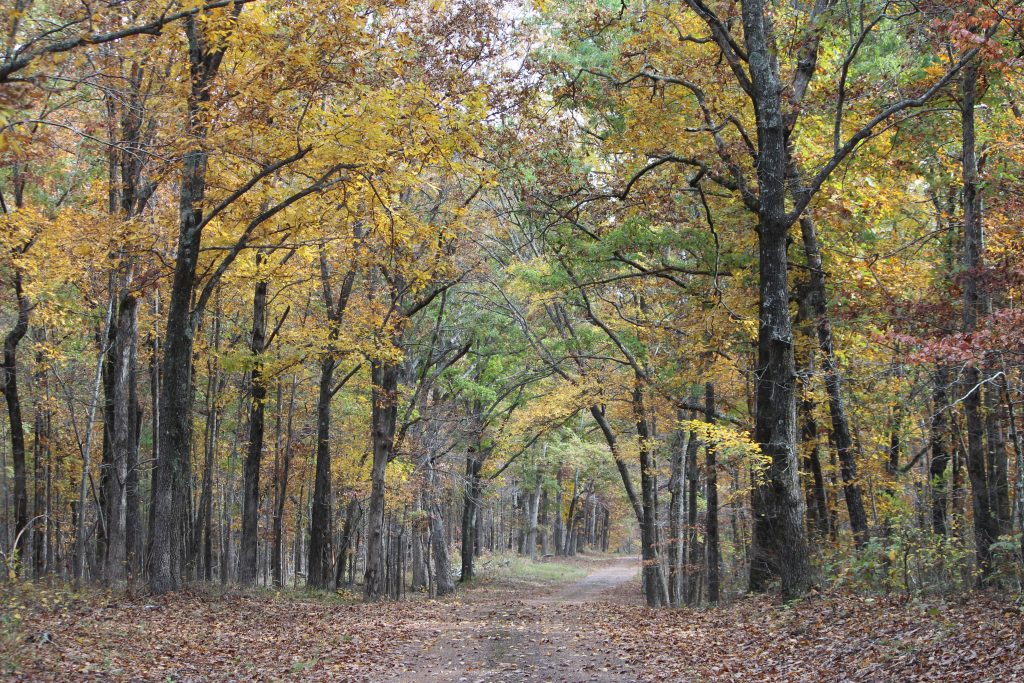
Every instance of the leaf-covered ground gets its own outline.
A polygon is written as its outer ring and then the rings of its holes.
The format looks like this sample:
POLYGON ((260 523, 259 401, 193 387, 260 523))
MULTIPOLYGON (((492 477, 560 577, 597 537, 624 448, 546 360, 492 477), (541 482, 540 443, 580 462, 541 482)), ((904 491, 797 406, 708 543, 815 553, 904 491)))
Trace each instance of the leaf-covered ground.
POLYGON ((906 602, 900 599, 831 595, 816 597, 786 608, 766 598, 747 598, 731 606, 709 610, 654 611, 616 601, 604 601, 581 606, 581 619, 608 635, 606 645, 645 681, 735 681, 780 682, 857 681, 887 683, 895 681, 992 682, 1024 681, 1024 612, 1004 596, 970 595, 955 601, 906 602))
POLYGON ((952 600, 910 601, 842 595, 821 595, 787 607, 766 598, 750 598, 722 608, 706 610, 649 610, 640 605, 634 563, 579 563, 565 571, 516 569, 530 574, 524 579, 509 571, 450 600, 359 605, 342 599, 266 593, 220 596, 182 594, 160 599, 22 587, 5 589, 0 636, 0 678, 29 681, 141 680, 146 681, 470 681, 993 681, 1024 681, 1024 612, 1007 596, 975 594, 952 600), (586 578, 577 580, 582 568, 594 571, 586 578))
POLYGON ((141 680, 146 681, 264 681, 287 680, 346 681, 370 680, 396 642, 403 640, 408 607, 398 604, 367 605, 267 595, 211 597, 181 594, 164 599, 127 600, 123 598, 48 596, 47 603, 20 608, 16 633, 8 633, 0 646, 0 673, 16 680, 39 681, 141 680))

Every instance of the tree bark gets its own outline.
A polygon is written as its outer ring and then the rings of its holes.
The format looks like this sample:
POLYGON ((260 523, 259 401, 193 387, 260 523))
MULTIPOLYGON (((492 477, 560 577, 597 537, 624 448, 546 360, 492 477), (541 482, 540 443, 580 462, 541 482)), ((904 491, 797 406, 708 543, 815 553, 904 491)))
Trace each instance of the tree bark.
POLYGON ((482 455, 480 447, 468 449, 466 457, 466 480, 464 485, 461 536, 461 571, 460 582, 467 582, 473 579, 474 573, 474 558, 476 554, 476 547, 477 527, 479 523, 479 498, 482 491, 480 476, 482 465, 482 455))
MULTIPOLYGON (((984 303, 977 276, 982 263, 982 222, 980 213, 979 178, 976 151, 975 115, 978 67, 973 60, 964 67, 961 78, 962 168, 964 217, 963 276, 962 280, 963 302, 963 331, 969 335, 975 332, 984 303)), ((969 364, 963 371, 964 407, 967 438, 966 464, 971 486, 976 561, 980 574, 979 581, 985 581, 991 572, 991 547, 998 535, 998 529, 991 502, 987 473, 984 425, 981 412, 982 392, 980 372, 976 364, 969 364)))
POLYGON ((809 302, 814 318, 818 341, 822 357, 821 361, 831 420, 833 440, 839 461, 845 499, 856 546, 862 547, 869 538, 869 530, 862 492, 857 477, 856 455, 843 396, 842 376, 835 357, 833 333, 827 307, 827 296, 825 277, 815 224, 809 217, 802 217, 799 222, 809 274, 808 285, 809 302))
POLYGON ((332 563, 331 538, 331 511, 330 404, 335 362, 332 357, 326 357, 321 360, 321 372, 317 404, 317 445, 313 495, 310 519, 310 533, 307 566, 307 584, 312 588, 326 589, 330 580, 332 563))
POLYGON ((294 434, 293 425, 294 408, 297 385, 297 376, 293 375, 289 397, 286 422, 284 451, 282 467, 275 482, 275 496, 273 526, 273 545, 271 559, 271 573, 275 588, 284 585, 283 549, 284 541, 284 513, 290 469, 294 434))
POLYGON ((948 399, 946 388, 948 373, 946 367, 938 364, 933 375, 932 408, 929 429, 930 448, 932 457, 929 467, 929 477, 931 485, 931 517, 933 533, 943 536, 948 534, 947 514, 948 500, 948 488, 947 473, 950 457, 947 445, 948 432, 946 414, 948 399))
POLYGON ((1003 429, 1003 404, 1001 399, 1002 389, 1005 379, 990 358, 986 363, 983 371, 986 377, 994 378, 987 384, 984 394, 988 484, 996 527, 998 535, 1008 534, 1012 529, 1012 517, 1010 511, 1008 464, 1006 445, 1003 429))
POLYGON ((699 445, 699 439, 691 438, 687 445, 685 460, 685 472, 687 480, 687 504, 685 533, 684 537, 685 543, 686 567, 684 572, 685 580, 685 592, 683 597, 688 604, 693 604, 697 602, 697 586, 699 559, 699 547, 697 543, 699 470, 697 466, 697 453, 699 445))
POLYGON ((205 111, 210 99, 210 90, 224 54, 226 41, 219 41, 220 47, 212 47, 195 17, 189 16, 184 20, 188 45, 190 88, 188 99, 188 130, 195 143, 184 155, 179 194, 179 217, 178 246, 167 314, 160 401, 160 442, 153 497, 154 521, 150 586, 154 593, 160 594, 181 588, 183 577, 184 533, 187 522, 187 489, 192 439, 191 419, 192 401, 192 354, 195 330, 192 308, 202 231, 203 205, 206 189, 208 153, 201 143, 209 129, 205 111))
MULTIPOLYGON (((720 586, 720 557, 718 511, 717 468, 715 443, 710 439, 705 445, 706 493, 707 515, 706 529, 708 578, 708 601, 712 604, 717 604, 719 600, 720 586)), ((713 424, 715 420, 715 399, 713 383, 709 382, 705 386, 705 409, 706 421, 713 424)))
POLYGON ((128 554, 127 535, 127 519, 128 515, 127 484, 130 461, 137 461, 137 453, 134 458, 131 453, 137 449, 137 417, 133 402, 137 352, 137 328, 136 324, 137 300, 132 294, 125 294, 121 299, 113 336, 111 379, 112 424, 110 445, 112 469, 107 474, 107 521, 106 579, 112 583, 120 583, 126 579, 128 554))
POLYGON ((373 460, 371 470, 371 492, 368 508, 366 548, 366 565, 364 579, 364 598, 368 601, 376 601, 385 596, 384 555, 383 537, 385 502, 385 482, 386 468, 394 453, 394 440, 397 423, 397 403, 398 367, 391 362, 374 360, 372 364, 372 426, 373 460))
POLYGON ((432 461, 428 459, 427 466, 427 486, 426 490, 427 502, 426 507, 429 517, 429 531, 434 567, 436 593, 439 597, 455 593, 456 588, 452 577, 451 564, 441 507, 437 499, 437 486, 436 477, 432 461))
POLYGON ((542 474, 538 468, 534 472, 534 485, 528 499, 527 529, 525 537, 525 550, 524 554, 528 554, 532 559, 536 560, 537 532, 538 526, 539 506, 541 494, 542 474))
POLYGON ((21 273, 16 268, 13 275, 15 295, 18 307, 17 319, 14 326, 5 337, 2 373, 4 398, 7 404, 11 444, 11 457, 14 473, 14 503, 15 519, 13 552, 23 551, 27 535, 23 533, 28 524, 28 512, 24 431, 17 377, 17 348, 28 329, 30 305, 29 300, 23 289, 21 273))
POLYGON ((796 443, 795 369, 789 299, 787 246, 791 221, 787 214, 785 181, 788 167, 787 133, 782 111, 779 66, 771 34, 770 21, 763 0, 743 0, 742 13, 758 139, 757 177, 758 181, 759 316, 758 355, 756 374, 755 439, 769 463, 763 478, 753 491, 754 517, 750 574, 750 590, 765 591, 772 575, 780 575, 783 594, 791 599, 806 593, 813 581, 804 525, 804 502, 800 487, 796 443))
MULTIPOLYGON (((685 497, 685 458, 688 442, 685 431, 678 426, 671 443, 671 455, 670 464, 671 470, 669 486, 670 498, 669 508, 668 569, 668 593, 670 606, 677 606, 681 604, 683 593, 683 567, 685 547, 683 540, 684 527, 683 512, 685 497)), ((684 417, 682 411, 678 411, 677 419, 681 421, 684 417)), ((695 439, 695 435, 691 432, 688 438, 695 439)))
MULTIPOLYGON (((268 282, 260 281, 255 284, 253 303, 253 320, 250 343, 250 351, 253 357, 253 364, 250 374, 250 394, 251 398, 247 452, 243 470, 243 502, 239 581, 244 585, 255 584, 257 576, 257 548, 259 501, 259 484, 265 425, 266 386, 263 371, 262 354, 266 351, 267 298, 268 282)), ((257 269, 265 257, 257 256, 257 269)))
POLYGON ((649 607, 660 607, 668 605, 668 598, 657 551, 656 498, 657 480, 651 450, 651 437, 643 397, 643 390, 639 385, 634 388, 633 397, 633 408, 639 442, 642 504, 642 514, 640 519, 645 598, 649 607))
POLYGON ((564 531, 563 512, 563 463, 559 463, 556 475, 556 493, 554 507, 554 521, 553 525, 552 538, 554 549, 554 553, 557 557, 563 554, 564 531))

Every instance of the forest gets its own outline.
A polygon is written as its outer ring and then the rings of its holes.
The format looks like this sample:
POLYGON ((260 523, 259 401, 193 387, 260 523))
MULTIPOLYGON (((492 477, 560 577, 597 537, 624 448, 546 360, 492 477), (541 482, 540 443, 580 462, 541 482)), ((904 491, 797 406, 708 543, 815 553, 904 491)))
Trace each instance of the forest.
POLYGON ((0 390, 0 676, 18 680, 583 680, 1015 680, 1024 674, 1024 264, 1024 1, 992 0, 0 0, 0 390))

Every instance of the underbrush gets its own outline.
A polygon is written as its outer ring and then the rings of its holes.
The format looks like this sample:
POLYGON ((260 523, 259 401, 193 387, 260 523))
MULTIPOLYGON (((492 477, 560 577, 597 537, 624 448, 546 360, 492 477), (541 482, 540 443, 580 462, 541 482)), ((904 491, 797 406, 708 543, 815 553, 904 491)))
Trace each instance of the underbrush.
MULTIPOLYGON (((976 587, 979 579, 975 561, 973 543, 962 534, 938 535, 923 529, 907 516, 894 516, 886 532, 873 537, 860 549, 842 545, 823 553, 823 573, 832 588, 863 593, 902 594, 907 598, 930 595, 956 595, 976 587)), ((1024 587, 1024 580, 1019 559, 1020 547, 1020 534, 1001 536, 991 547, 991 571, 985 582, 986 586, 1007 591, 1021 591, 1024 587)))

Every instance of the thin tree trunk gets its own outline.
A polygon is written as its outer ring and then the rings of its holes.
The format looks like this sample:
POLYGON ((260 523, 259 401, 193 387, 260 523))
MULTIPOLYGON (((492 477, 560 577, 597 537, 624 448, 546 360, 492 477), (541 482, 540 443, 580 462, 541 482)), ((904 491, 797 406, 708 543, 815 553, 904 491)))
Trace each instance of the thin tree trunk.
POLYGON ((348 557, 352 550, 354 543, 354 538, 361 516, 361 510, 358 501, 353 495, 346 506, 346 512, 341 535, 340 546, 335 567, 335 586, 339 586, 343 581, 344 571, 347 565, 348 557))
MULTIPOLYGON (((42 350, 38 350, 36 356, 36 368, 33 379, 37 389, 33 433, 33 476, 34 480, 33 511, 34 518, 32 540, 34 576, 38 578, 47 572, 46 554, 50 516, 48 490, 47 483, 52 451, 51 443, 52 435, 51 428, 52 416, 51 411, 47 368, 42 350)), ((40 343, 45 343, 45 331, 37 338, 40 343)), ((6 518, 7 510, 5 506, 4 511, 6 518)))
MULTIPOLYGON (((196 578, 200 576, 200 561, 203 533, 207 520, 207 512, 212 506, 212 496, 214 456, 218 439, 219 414, 220 410, 218 403, 220 389, 219 368, 215 364, 214 356, 210 355, 207 360, 208 375, 206 397, 206 419, 204 445, 203 479, 195 522, 192 529, 188 561, 196 578)), ((220 319, 219 292, 215 309, 211 342, 215 352, 219 350, 220 332, 221 323, 220 319)))
POLYGON ((687 480, 687 510, 684 541, 686 545, 685 592, 684 597, 687 603, 692 605, 697 602, 697 585, 699 561, 699 547, 697 543, 699 470, 697 466, 697 454, 699 443, 698 439, 692 438, 688 441, 685 462, 685 472, 687 480))
POLYGON ((563 549, 564 530, 563 515, 563 463, 559 462, 556 476, 556 492, 554 508, 553 542, 555 555, 563 555, 563 549))
POLYGON ((1012 518, 1010 510, 1007 451, 1003 430, 1003 404, 1001 399, 1002 387, 1006 379, 990 360, 985 365, 983 371, 986 377, 994 378, 987 384, 984 394, 988 485, 995 522, 998 535, 1009 533, 1012 528, 1012 518))
POLYGON ((948 490, 947 471, 950 458, 947 446, 948 433, 946 414, 948 403, 946 388, 948 381, 947 368, 938 364, 933 375, 932 408, 929 437, 932 458, 929 467, 929 475, 931 486, 931 516, 933 533, 943 536, 948 534, 947 514, 948 500, 948 490))
POLYGON ((137 329, 136 324, 137 301, 132 294, 125 294, 120 302, 113 342, 111 376, 113 380, 112 395, 111 463, 114 467, 108 474, 110 484, 107 490, 108 499, 106 577, 109 582, 118 583, 126 579, 128 554, 127 535, 127 518, 128 514, 127 485, 130 460, 138 460, 129 454, 136 448, 137 417, 133 403, 135 374, 137 329))
POLYGON ((541 494, 541 480, 542 474, 538 467, 534 473, 534 487, 528 499, 527 531, 525 542, 525 551, 532 559, 536 560, 537 533, 538 527, 539 506, 541 494))
MULTIPOLYGON (((982 264, 982 222, 980 213, 979 180, 976 151, 975 112, 978 68, 976 62, 972 60, 963 68, 961 112, 962 118, 962 156, 964 221, 963 276, 962 280, 964 332, 969 335, 977 329, 979 314, 984 310, 984 298, 979 289, 976 273, 982 264)), ((984 439, 984 426, 981 412, 982 392, 980 372, 976 364, 970 364, 964 370, 964 408, 967 436, 966 464, 971 486, 977 565, 981 575, 979 581, 986 580, 991 571, 991 547, 998 535, 998 528, 992 507, 986 470, 986 449, 984 439)))
POLYGON ((479 498, 481 491, 480 472, 482 465, 482 456, 481 451, 478 447, 468 449, 466 456, 466 480, 464 485, 461 533, 461 571, 460 582, 466 582, 472 580, 474 573, 474 558, 477 552, 476 546, 477 528, 479 521, 479 498))
POLYGON ((650 448, 651 436, 643 398, 643 389, 638 385, 634 388, 633 399, 633 409, 639 441, 642 505, 641 534, 645 597, 648 607, 660 607, 668 605, 668 598, 657 550, 656 499, 657 477, 650 448))
POLYGON ((391 362, 374 360, 372 364, 372 405, 371 412, 373 451, 373 458, 371 470, 371 491, 367 515, 366 564, 364 578, 364 596, 367 601, 378 600, 385 596, 383 532, 385 504, 385 477, 387 464, 393 456, 395 431, 397 426, 397 403, 398 367, 391 362))
POLYGON ((808 298, 818 335, 818 347, 821 351, 821 363, 828 400, 829 415, 832 419, 832 439, 839 457, 839 471, 843 481, 843 495, 845 499, 854 541, 859 547, 867 542, 869 534, 867 514, 864 509, 864 499, 857 481, 857 459, 843 395, 843 378, 836 360, 831 321, 828 314, 828 294, 825 288, 825 271, 821 259, 821 248, 818 244, 818 235, 814 222, 806 216, 800 219, 800 228, 809 275, 808 282, 808 298))
MULTIPOLYGON (((88 484, 90 479, 91 451, 96 414, 102 380, 105 352, 103 348, 99 349, 88 416, 85 428, 84 441, 82 445, 82 473, 80 478, 76 525, 75 568, 75 578, 79 583, 86 579, 87 557, 85 518, 85 510, 88 484)), ((114 301, 114 293, 112 290, 108 301, 103 334, 100 339, 106 338, 110 327, 113 323, 114 301)))
POLYGON ((14 472, 14 515, 15 519, 13 552, 17 553, 22 550, 27 536, 22 533, 28 525, 28 513, 24 429, 17 379, 17 346, 28 330, 30 303, 23 290, 21 271, 15 269, 13 276, 15 294, 18 306, 17 321, 5 338, 2 374, 3 384, 3 393, 6 400, 10 431, 11 449, 11 460, 14 472))
POLYGON ((334 358, 326 357, 321 360, 321 373, 317 405, 317 445, 313 495, 310 519, 310 532, 307 565, 307 584, 313 588, 327 588, 330 579, 332 562, 331 537, 331 510, 330 411, 331 393, 335 363, 334 358))
MULTIPOLYGON (((680 426, 676 431, 671 443, 671 470, 669 486, 670 498, 669 508, 668 569, 668 586, 669 602, 671 606, 680 606, 683 592, 683 568, 685 545, 683 541, 684 525, 683 513, 685 498, 685 458, 687 447, 689 442, 684 429, 680 426)), ((682 421, 684 415, 681 410, 677 414, 677 420, 682 421)), ((694 440, 695 436, 691 431, 689 438, 694 440)))
MULTIPOLYGON (((257 549, 259 498, 259 481, 264 437, 266 388, 263 373, 262 355, 266 349, 267 290, 269 285, 264 279, 255 284, 253 303, 253 320, 250 343, 250 351, 253 356, 253 366, 250 373, 250 392, 251 398, 247 452, 244 467, 242 533, 240 552, 240 582, 244 585, 250 585, 256 582, 257 572, 257 549)), ((266 257, 257 255, 257 269, 266 257)))
POLYGON ((455 593, 455 584, 452 577, 451 566, 447 540, 441 507, 437 499, 437 484, 433 464, 428 459, 427 468, 426 508, 429 516, 429 527, 432 553, 434 564, 434 574, 437 596, 444 596, 455 593))
POLYGON ((1021 562, 1024 563, 1024 445, 1022 445, 1014 410, 1012 397, 1010 391, 1010 381, 1007 375, 1003 384, 1004 396, 1010 428, 1010 434, 1014 449, 1016 470, 1015 489, 1015 523, 1017 532, 1021 534, 1021 543, 1020 554, 1021 562))
MULTIPOLYGON (((711 604, 715 604, 719 601, 720 585, 720 559, 718 509, 717 468, 715 444, 710 440, 705 445, 706 493, 707 515, 706 529, 707 549, 708 581, 708 599, 711 604)), ((715 405, 714 385, 708 381, 705 386, 705 410, 706 420, 710 423, 714 423, 715 405)))
POLYGON ((284 515, 291 461, 294 434, 293 427, 293 421, 297 382, 297 375, 293 375, 290 389, 285 432, 285 440, 282 467, 276 482, 273 524, 273 544, 271 560, 271 571, 275 588, 283 586, 285 577, 283 562, 284 538, 284 515))

